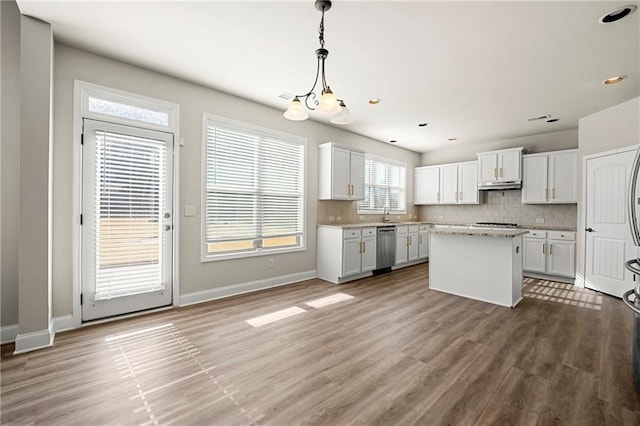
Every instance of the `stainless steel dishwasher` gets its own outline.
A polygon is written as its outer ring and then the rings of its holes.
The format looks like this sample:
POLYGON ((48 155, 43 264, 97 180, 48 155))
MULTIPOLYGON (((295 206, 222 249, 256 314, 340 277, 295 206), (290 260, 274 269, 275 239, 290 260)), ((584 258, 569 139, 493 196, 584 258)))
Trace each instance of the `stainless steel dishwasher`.
POLYGON ((379 226, 377 229, 377 240, 376 271, 380 271, 389 270, 395 263, 396 241, 396 226, 379 226))

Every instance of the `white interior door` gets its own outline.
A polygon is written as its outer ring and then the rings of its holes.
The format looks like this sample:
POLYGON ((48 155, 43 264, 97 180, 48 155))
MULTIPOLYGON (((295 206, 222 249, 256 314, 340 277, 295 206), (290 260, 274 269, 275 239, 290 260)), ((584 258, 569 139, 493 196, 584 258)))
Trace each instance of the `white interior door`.
POLYGON ((624 268, 625 261, 635 257, 633 244, 627 217, 627 188, 636 149, 589 158, 586 162, 586 203, 585 240, 586 248, 585 271, 585 286, 620 298, 623 292, 633 287, 633 275, 624 268))
POLYGON ((85 119, 83 137, 82 286, 82 320, 87 321, 167 305, 172 301, 172 241, 173 235, 172 190, 173 134, 85 119))

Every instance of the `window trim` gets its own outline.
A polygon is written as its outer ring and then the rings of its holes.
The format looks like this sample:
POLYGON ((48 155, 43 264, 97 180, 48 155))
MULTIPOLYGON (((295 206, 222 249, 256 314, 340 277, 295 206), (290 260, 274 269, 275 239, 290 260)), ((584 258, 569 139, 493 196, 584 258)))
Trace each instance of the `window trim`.
MULTIPOLYGON (((403 188, 404 192, 404 210, 390 210, 388 214, 401 214, 403 215, 407 213, 407 174, 408 168, 405 162, 373 154, 365 153, 365 161, 371 161, 404 168, 404 184, 403 188)), ((360 210, 360 200, 356 204, 357 215, 379 215, 384 213, 383 209, 375 210, 360 210)), ((365 175, 365 181, 364 186, 366 191, 367 184, 365 175)))
POLYGON ((308 171, 307 163, 308 151, 308 142, 306 138, 251 124, 204 112, 203 114, 201 135, 202 139, 201 152, 201 191, 200 232, 201 246, 200 251, 201 263, 264 256, 269 256, 306 251, 308 238, 307 223, 308 171), (206 234, 206 199, 207 195, 206 180, 207 138, 207 126, 210 120, 219 125, 228 125, 234 129, 260 133, 291 142, 300 144, 303 148, 302 165, 303 190, 302 199, 301 242, 300 246, 264 249, 229 253, 213 254, 208 254, 206 234))

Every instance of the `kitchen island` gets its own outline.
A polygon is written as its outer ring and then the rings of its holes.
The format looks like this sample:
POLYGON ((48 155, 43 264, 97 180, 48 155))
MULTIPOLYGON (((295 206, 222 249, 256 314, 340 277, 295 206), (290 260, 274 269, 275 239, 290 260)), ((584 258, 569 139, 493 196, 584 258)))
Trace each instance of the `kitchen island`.
POLYGON ((429 287, 435 290, 508 307, 514 307, 522 298, 522 236, 529 231, 518 229, 446 229, 434 228, 428 230, 430 236, 429 287))

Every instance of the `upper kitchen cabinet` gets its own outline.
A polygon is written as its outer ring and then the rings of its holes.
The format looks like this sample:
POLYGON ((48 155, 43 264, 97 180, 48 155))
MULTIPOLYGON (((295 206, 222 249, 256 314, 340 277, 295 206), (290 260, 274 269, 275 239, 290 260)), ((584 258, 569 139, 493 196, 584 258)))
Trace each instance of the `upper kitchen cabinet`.
POLYGON ((440 200, 440 166, 430 166, 428 167, 418 167, 414 169, 414 204, 439 204, 440 200))
POLYGON ((414 188, 414 204, 479 204, 477 180, 477 161, 467 162, 425 167, 419 167, 414 170, 414 177, 415 181, 414 188))
POLYGON ((522 204, 529 204, 577 203, 577 170, 578 154, 577 150, 566 150, 554 152, 523 155, 523 171, 522 204))
POLYGON ((333 142, 330 142, 319 145, 319 165, 318 169, 319 177, 319 199, 324 200, 360 200, 364 199, 364 175, 365 153, 359 150, 337 144, 333 142))
POLYGON ((514 148, 487 152, 477 154, 478 158, 478 184, 497 182, 521 182, 521 166, 523 147, 514 148))

